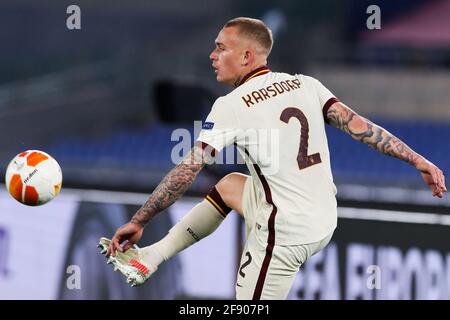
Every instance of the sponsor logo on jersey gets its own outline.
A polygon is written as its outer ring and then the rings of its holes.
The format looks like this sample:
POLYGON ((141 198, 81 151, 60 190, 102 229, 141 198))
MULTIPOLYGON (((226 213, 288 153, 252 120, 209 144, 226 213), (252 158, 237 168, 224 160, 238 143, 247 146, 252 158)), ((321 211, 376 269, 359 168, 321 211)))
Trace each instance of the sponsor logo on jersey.
POLYGON ((205 122, 202 127, 203 130, 209 130, 213 129, 214 125, 214 123, 212 122, 205 122))

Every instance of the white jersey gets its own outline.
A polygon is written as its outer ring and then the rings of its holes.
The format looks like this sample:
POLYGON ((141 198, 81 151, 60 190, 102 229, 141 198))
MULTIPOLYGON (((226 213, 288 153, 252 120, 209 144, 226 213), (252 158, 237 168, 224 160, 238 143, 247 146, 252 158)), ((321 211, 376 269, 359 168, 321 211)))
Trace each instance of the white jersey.
POLYGON ((198 140, 211 146, 219 152, 226 146, 234 143, 245 160, 261 199, 256 219, 256 224, 261 240, 278 245, 294 245, 310 243, 322 240, 335 229, 337 222, 336 188, 333 182, 330 164, 330 158, 325 129, 324 112, 338 99, 317 80, 307 76, 272 72, 264 67, 256 70, 244 78, 241 85, 227 95, 217 99, 200 132, 198 140))

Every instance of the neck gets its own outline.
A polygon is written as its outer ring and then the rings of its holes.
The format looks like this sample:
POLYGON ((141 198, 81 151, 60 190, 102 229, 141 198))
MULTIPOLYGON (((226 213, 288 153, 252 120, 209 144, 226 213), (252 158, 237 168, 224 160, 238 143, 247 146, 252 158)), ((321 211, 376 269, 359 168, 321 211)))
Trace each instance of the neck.
POLYGON ((244 69, 243 69, 241 73, 234 83, 234 87, 237 87, 242 84, 242 80, 248 75, 255 70, 263 67, 267 67, 265 63, 259 63, 261 64, 257 64, 250 66, 252 67, 247 67, 244 69))

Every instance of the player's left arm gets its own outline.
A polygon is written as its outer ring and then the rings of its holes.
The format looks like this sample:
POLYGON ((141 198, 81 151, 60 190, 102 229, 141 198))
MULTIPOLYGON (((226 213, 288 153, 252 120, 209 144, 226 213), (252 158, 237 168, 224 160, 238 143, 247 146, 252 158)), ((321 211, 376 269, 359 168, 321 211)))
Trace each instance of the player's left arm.
POLYGON ((375 124, 369 120, 361 116, 344 104, 340 102, 334 102, 326 112, 326 117, 330 124, 340 129, 349 134, 355 139, 364 143, 384 154, 400 159, 412 165, 421 172, 422 177, 427 184, 431 188, 433 195, 442 198, 443 193, 447 191, 445 184, 445 178, 443 172, 439 168, 422 156, 417 153, 395 136, 383 128, 375 124))

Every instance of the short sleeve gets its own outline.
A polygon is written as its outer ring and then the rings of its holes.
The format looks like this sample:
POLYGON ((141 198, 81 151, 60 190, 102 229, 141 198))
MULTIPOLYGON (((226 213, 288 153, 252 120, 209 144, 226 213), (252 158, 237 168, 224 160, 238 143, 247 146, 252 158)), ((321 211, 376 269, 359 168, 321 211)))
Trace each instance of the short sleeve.
POLYGON ((214 148, 215 150, 220 151, 225 147, 234 143, 239 132, 238 120, 231 104, 226 104, 226 99, 222 97, 216 100, 209 114, 203 124, 197 141, 210 146, 214 148))
POLYGON ((326 115, 327 115, 328 110, 334 103, 339 101, 339 99, 327 88, 318 80, 314 78, 310 78, 313 80, 320 103, 325 121, 328 122, 326 115))

